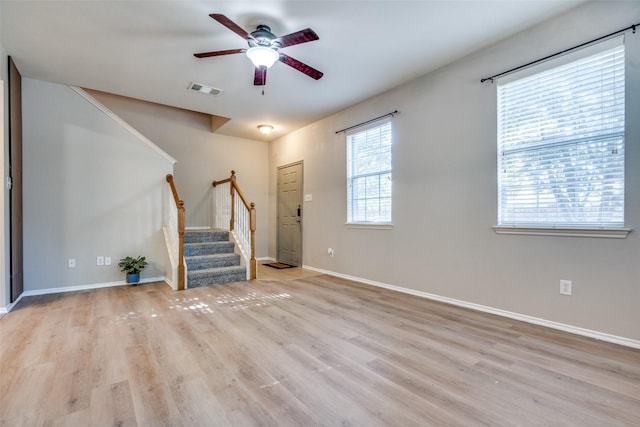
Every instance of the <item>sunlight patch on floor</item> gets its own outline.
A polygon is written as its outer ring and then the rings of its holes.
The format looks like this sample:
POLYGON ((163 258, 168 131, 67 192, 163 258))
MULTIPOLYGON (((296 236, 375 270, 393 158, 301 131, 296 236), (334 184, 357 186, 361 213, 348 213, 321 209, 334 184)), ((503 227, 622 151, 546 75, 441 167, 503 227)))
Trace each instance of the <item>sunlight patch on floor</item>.
POLYGON ((234 311, 243 310, 254 307, 260 307, 267 306, 272 301, 287 299, 291 299, 291 295, 287 293, 281 293, 267 294, 255 292, 250 292, 243 296, 235 296, 227 294, 217 297, 217 304, 224 306, 234 311))
POLYGON ((169 306, 169 308, 174 310, 181 311, 195 311, 207 314, 211 314, 215 312, 206 302, 202 301, 197 297, 193 297, 191 298, 178 298, 174 299, 174 304, 169 306))

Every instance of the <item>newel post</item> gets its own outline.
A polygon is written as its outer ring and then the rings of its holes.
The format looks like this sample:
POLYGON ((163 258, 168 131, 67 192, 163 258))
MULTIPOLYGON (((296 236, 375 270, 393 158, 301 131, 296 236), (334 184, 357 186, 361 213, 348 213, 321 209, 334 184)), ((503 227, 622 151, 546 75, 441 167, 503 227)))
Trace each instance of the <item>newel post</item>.
POLYGON ((250 237, 251 241, 250 243, 251 247, 250 268, 250 279, 254 281, 257 277, 257 267, 255 255, 255 241, 256 219, 256 214, 255 203, 252 202, 250 205, 251 206, 250 213, 250 237))
POLYGON ((236 180, 235 171, 233 170, 231 171, 230 184, 231 207, 231 210, 229 230, 232 231, 234 230, 235 216, 235 192, 236 180))
POLYGON ((184 203, 181 199, 178 203, 178 233, 179 237, 178 252, 178 290, 185 290, 185 276, 184 253, 184 244, 185 222, 185 212, 184 203))

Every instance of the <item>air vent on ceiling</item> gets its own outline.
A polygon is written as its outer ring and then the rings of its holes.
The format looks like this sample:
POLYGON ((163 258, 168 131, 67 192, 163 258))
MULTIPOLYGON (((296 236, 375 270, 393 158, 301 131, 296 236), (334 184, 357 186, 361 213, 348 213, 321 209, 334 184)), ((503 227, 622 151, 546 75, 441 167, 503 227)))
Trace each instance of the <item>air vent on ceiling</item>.
POLYGON ((201 93, 208 94, 215 96, 217 96, 222 93, 222 90, 217 88, 212 87, 204 84, 199 83, 191 82, 188 87, 188 89, 196 91, 201 93))

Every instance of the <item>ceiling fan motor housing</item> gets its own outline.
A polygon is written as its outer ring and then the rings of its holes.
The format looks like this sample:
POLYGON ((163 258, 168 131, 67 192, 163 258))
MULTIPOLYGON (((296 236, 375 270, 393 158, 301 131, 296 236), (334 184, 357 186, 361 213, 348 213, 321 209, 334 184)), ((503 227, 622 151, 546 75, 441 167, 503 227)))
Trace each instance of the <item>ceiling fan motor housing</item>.
POLYGON ((258 46, 269 47, 275 49, 279 48, 281 44, 275 40, 276 36, 272 33, 270 27, 266 25, 257 25, 257 29, 251 33, 247 40, 250 47, 254 47, 258 46))

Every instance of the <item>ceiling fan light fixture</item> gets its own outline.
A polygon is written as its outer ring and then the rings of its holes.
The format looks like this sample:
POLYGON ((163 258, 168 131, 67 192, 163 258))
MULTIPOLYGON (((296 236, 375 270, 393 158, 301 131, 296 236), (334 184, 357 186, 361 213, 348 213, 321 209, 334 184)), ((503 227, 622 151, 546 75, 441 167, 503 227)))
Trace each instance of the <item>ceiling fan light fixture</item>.
POLYGON ((262 134, 267 135, 271 134, 271 133, 273 130, 273 126, 265 124, 262 124, 257 126, 258 129, 262 134))
POLYGON ((269 68, 278 60, 279 56, 276 50, 269 47, 259 46, 249 48, 246 52, 246 54, 255 66, 256 67, 262 67, 269 68))

